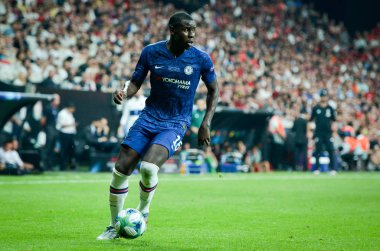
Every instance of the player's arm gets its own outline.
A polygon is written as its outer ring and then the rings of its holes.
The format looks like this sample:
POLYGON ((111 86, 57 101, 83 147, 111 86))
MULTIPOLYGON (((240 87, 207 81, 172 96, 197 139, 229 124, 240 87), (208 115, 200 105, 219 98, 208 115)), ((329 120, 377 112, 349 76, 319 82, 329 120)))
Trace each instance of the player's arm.
POLYGON ((132 81, 127 81, 124 86, 123 89, 116 90, 113 94, 113 100, 116 104, 120 104, 122 103, 124 99, 129 99, 135 95, 138 91, 140 88, 142 84, 142 82, 138 83, 137 81, 131 80, 132 81))
POLYGON ((124 99, 128 99, 134 96, 140 88, 146 77, 149 70, 148 59, 148 55, 149 53, 147 47, 145 47, 142 52, 139 59, 134 71, 132 75, 131 81, 127 81, 124 85, 123 89, 119 90, 116 90, 113 94, 113 99, 116 104, 120 104, 122 103, 124 99))
POLYGON ((336 121, 337 119, 337 114, 335 109, 330 106, 332 117, 331 116, 332 121, 336 121))
POLYGON ((310 122, 312 122, 315 118, 316 111, 316 107, 314 106, 312 110, 311 115, 309 121, 310 122))
POLYGON ((5 169, 5 158, 3 153, 1 150, 0 155, 0 171, 4 169, 5 169))
POLYGON ((217 80, 216 79, 210 84, 206 84, 207 90, 208 90, 207 94, 206 103, 206 113, 204 117, 201 125, 198 131, 198 144, 201 145, 210 145, 210 127, 213 116, 215 112, 216 107, 218 103, 218 93, 219 93, 217 80))

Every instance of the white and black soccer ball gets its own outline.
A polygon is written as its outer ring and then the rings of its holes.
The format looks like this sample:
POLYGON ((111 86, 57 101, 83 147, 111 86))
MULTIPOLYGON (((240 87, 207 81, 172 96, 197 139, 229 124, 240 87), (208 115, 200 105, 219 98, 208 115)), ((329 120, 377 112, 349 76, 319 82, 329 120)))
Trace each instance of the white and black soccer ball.
POLYGON ((143 216, 141 212, 135 209, 131 208, 126 209, 119 212, 117 217, 116 220, 115 228, 120 237, 129 238, 127 239, 132 239, 136 238, 140 236, 145 232, 146 228, 146 223, 143 216))

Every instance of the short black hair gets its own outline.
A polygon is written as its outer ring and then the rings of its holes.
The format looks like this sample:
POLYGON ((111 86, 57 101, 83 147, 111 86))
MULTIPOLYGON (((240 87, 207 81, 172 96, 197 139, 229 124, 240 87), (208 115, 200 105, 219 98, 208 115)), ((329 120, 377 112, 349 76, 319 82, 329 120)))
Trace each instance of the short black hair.
POLYGON ((66 106, 68 108, 75 108, 76 106, 74 102, 70 101, 69 101, 66 106))
POLYGON ((322 89, 320 92, 320 97, 323 97, 328 95, 328 91, 326 89, 322 89))
POLYGON ((9 143, 12 143, 14 139, 11 137, 9 137, 5 139, 2 143, 3 147, 4 146, 9 143))
POLYGON ((177 12, 172 15, 169 20, 169 27, 172 28, 176 28, 177 26, 181 24, 182 20, 188 20, 190 21, 194 19, 191 16, 191 15, 186 12, 182 11, 178 12, 177 12))

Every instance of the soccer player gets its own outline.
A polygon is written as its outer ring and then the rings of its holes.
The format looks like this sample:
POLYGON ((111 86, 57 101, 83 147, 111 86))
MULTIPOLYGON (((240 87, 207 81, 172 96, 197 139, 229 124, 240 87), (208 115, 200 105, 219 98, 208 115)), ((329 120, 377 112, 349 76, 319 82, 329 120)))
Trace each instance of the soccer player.
POLYGON ((198 132, 198 145, 210 145, 210 124, 218 101, 218 86, 213 64, 209 55, 193 46, 195 36, 196 24, 190 15, 184 12, 177 12, 170 17, 169 21, 170 39, 166 41, 161 41, 147 46, 142 51, 126 93, 122 90, 115 91, 113 97, 114 103, 121 104, 124 99, 129 99, 138 91, 150 70, 151 93, 147 99, 145 108, 122 142, 120 152, 112 174, 109 199, 111 218, 110 226, 96 239, 103 240, 113 239, 118 237, 114 227, 117 214, 121 211, 128 192, 128 179, 137 164, 141 159, 140 172, 141 176, 140 185, 140 202, 137 208, 144 216, 147 222, 150 205, 158 183, 158 172, 161 165, 181 146, 183 137, 190 124, 195 93, 200 79, 205 83, 208 90, 206 101, 207 105, 206 113, 198 132))
POLYGON ((325 149, 328 152, 330 161, 329 166, 332 175, 336 175, 335 165, 334 150, 332 134, 332 124, 336 119, 336 113, 334 109, 328 104, 328 95, 327 90, 323 89, 320 93, 320 103, 313 107, 310 119, 310 121, 315 121, 314 141, 315 143, 315 156, 316 162, 314 174, 319 174, 320 170, 319 171, 320 165, 319 159, 325 149))
POLYGON ((143 94, 143 89, 140 89, 135 95, 135 96, 123 103, 122 110, 122 115, 120 120, 120 124, 118 130, 118 137, 119 135, 121 139, 122 138, 127 134, 129 130, 138 118, 145 106, 146 97, 143 94))

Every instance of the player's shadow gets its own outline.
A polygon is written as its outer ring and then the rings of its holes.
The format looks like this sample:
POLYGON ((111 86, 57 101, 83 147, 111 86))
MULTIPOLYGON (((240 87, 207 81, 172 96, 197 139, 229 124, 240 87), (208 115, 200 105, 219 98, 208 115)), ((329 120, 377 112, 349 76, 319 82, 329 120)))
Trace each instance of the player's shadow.
POLYGON ((156 243, 152 240, 144 240, 142 236, 138 239, 125 239, 121 238, 109 241, 104 241, 103 243, 106 250, 111 250, 115 249, 116 246, 118 250, 173 250, 184 250, 189 251, 198 250, 200 249, 181 247, 171 244, 163 245, 159 245, 159 243, 156 243))

